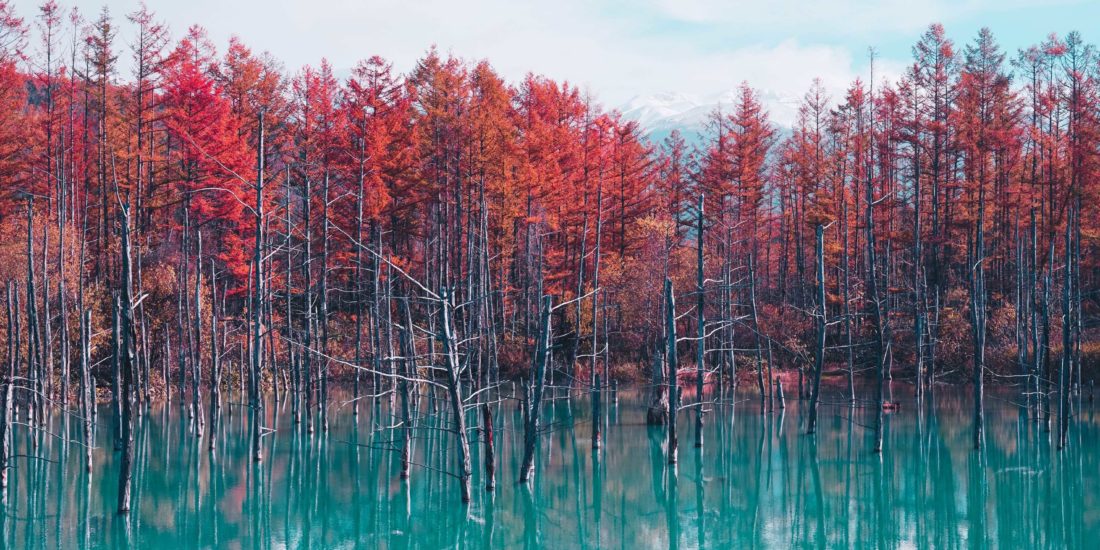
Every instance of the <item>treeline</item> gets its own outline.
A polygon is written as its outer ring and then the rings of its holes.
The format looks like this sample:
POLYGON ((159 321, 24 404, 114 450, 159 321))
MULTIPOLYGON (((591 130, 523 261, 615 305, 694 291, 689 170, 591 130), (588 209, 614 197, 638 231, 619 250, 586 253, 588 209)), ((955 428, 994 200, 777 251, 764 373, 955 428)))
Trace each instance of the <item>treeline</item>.
POLYGON ((738 366, 770 396, 774 369, 797 369, 799 395, 831 370, 847 378, 852 399, 862 371, 931 384, 936 380, 982 380, 992 371, 1020 384, 1081 383, 1089 317, 1096 307, 1097 174, 1100 140, 1097 55, 1075 32, 1009 55, 986 30, 960 48, 935 24, 914 45, 912 62, 898 81, 856 80, 842 98, 830 98, 814 80, 790 134, 777 129, 748 83, 741 86, 736 103, 713 114, 696 147, 676 133, 653 145, 640 127, 569 85, 535 75, 507 83, 484 61, 475 63, 429 50, 406 75, 378 57, 367 58, 340 80, 326 62, 292 71, 235 39, 220 53, 197 25, 175 42, 152 12, 80 14, 49 1, 25 20, 0 1, 0 280, 11 281, 8 330, 2 331, 12 375, 29 378, 39 401, 73 402, 77 379, 121 391, 117 384, 133 384, 138 400, 171 390, 200 410, 203 390, 214 396, 225 386, 295 392, 323 417, 331 380, 354 381, 355 397, 383 394, 401 383, 401 358, 418 357, 426 376, 477 392, 498 380, 525 377, 538 365, 554 383, 588 389, 615 379, 659 377, 669 331, 666 278, 690 310, 670 321, 683 357, 697 364, 699 380, 733 380, 738 366))

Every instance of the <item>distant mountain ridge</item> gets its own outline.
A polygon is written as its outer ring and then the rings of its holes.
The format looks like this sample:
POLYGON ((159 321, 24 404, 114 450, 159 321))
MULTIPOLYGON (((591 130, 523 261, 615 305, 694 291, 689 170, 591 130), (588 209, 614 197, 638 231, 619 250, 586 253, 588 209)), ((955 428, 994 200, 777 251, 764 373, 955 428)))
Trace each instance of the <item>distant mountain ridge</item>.
MULTIPOLYGON (((731 113, 736 103, 737 90, 732 90, 707 97, 678 92, 665 92, 656 94, 636 96, 618 108, 624 119, 637 121, 653 144, 660 144, 674 130, 678 130, 689 145, 701 144, 707 120, 714 111, 720 108, 723 113, 731 113)), ((767 110, 780 135, 788 134, 796 119, 800 98, 785 96, 769 90, 758 90, 760 100, 767 110)))

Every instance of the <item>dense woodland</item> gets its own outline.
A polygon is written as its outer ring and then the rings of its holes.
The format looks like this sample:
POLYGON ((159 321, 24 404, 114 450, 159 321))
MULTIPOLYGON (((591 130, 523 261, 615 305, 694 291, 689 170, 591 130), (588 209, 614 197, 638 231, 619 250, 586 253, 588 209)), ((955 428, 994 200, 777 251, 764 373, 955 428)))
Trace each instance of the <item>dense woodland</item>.
MULTIPOLYGON (((1100 57, 1077 33, 1050 37, 1020 52, 1005 52, 988 30, 958 44, 932 24, 914 46, 912 62, 895 82, 872 73, 833 98, 811 74, 794 129, 773 125, 750 83, 740 85, 736 103, 714 112, 698 140, 674 133, 660 143, 571 84, 535 75, 506 83, 487 61, 474 62, 429 49, 406 75, 378 56, 366 58, 340 80, 328 62, 292 69, 234 39, 219 50, 196 25, 176 40, 152 12, 79 14, 48 1, 34 14, 19 14, 0 1, 0 280, 6 283, 4 433, 19 412, 32 422, 59 405, 90 426, 96 400, 111 402, 111 417, 127 471, 134 417, 153 398, 188 406, 198 434, 216 430, 223 398, 232 393, 258 411, 269 392, 292 399, 294 421, 323 432, 332 407, 388 408, 409 438, 417 417, 436 413, 452 419, 463 500, 469 500, 468 425, 485 421, 478 440, 492 457, 492 403, 507 394, 523 403, 526 440, 521 479, 530 476, 544 391, 591 391, 596 415, 606 387, 634 381, 654 389, 650 421, 670 424, 670 460, 675 460, 676 410, 694 415, 700 446, 704 395, 728 396, 735 386, 772 400, 782 370, 788 394, 813 400, 807 430, 813 433, 822 378, 830 379, 853 404, 877 400, 881 427, 885 380, 908 380, 919 396, 941 382, 971 382, 975 389, 975 444, 981 446, 982 383, 1017 384, 1048 423, 1056 417, 1064 444, 1073 387, 1091 383, 1100 189, 1100 57), (424 411, 420 396, 439 393, 443 411, 424 411)), ((260 414, 255 414, 253 457, 262 461, 260 414)), ((128 508, 129 477, 122 475, 119 510, 128 508)))

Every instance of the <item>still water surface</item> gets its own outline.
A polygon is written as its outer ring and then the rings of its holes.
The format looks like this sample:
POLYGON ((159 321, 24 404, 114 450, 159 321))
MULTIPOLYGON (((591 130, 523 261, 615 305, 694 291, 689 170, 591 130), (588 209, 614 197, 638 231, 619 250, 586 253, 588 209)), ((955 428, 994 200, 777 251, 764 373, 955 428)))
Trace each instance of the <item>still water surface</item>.
MULTIPOLYGON (((1084 404, 1067 450, 1059 452, 1046 431, 1012 403, 1011 391, 988 398, 986 451, 971 450, 971 402, 965 390, 941 389, 923 413, 904 400, 912 391, 906 386, 896 391, 906 406, 887 420, 884 454, 872 454, 869 411, 825 404, 816 437, 805 436, 803 406, 791 399, 783 411, 763 415, 755 398, 709 410, 703 451, 693 448, 693 414, 681 414, 680 464, 667 466, 664 429, 645 426, 644 396, 622 392, 616 405, 605 406, 605 448, 599 455, 592 453, 587 399, 557 400, 547 406, 548 432, 542 439, 536 477, 529 489, 515 484, 522 440, 519 408, 507 401, 497 409, 498 488, 486 494, 480 472, 476 472, 474 502, 463 508, 453 476, 453 446, 443 430, 419 429, 414 444, 412 479, 406 484, 398 479, 400 438, 384 427, 391 419, 365 407, 357 424, 349 409, 332 408, 329 434, 312 433, 292 422, 289 404, 268 403, 264 424, 276 430, 264 438, 265 458, 259 465, 250 461, 246 409, 230 404, 213 454, 196 438, 180 405, 153 405, 137 430, 134 508, 129 517, 116 516, 118 454, 113 452, 106 408, 101 409, 93 474, 85 474, 80 444, 40 435, 36 449, 25 429, 16 434, 16 453, 43 459, 17 458, 1 517, 3 546, 12 548, 133 547, 150 548, 694 548, 698 547, 1027 548, 1097 547, 1100 543, 1100 430, 1091 405, 1084 404)), ((54 434, 65 432, 61 415, 53 415, 54 434)), ((482 464, 479 445, 472 450, 475 470, 482 464)), ((71 438, 80 440, 78 422, 71 420, 71 438)))

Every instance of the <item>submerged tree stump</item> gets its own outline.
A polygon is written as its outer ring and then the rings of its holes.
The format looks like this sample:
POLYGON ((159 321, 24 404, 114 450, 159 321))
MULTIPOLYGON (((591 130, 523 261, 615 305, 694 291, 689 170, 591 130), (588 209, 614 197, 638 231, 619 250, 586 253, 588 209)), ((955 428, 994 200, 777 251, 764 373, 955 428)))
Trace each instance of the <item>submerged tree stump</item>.
POLYGON ((669 403, 664 380, 664 361, 663 354, 658 347, 653 356, 653 362, 652 373, 653 371, 652 383, 654 390, 653 400, 647 410, 646 419, 646 424, 652 426, 662 426, 667 424, 669 403))
POLYGON ((646 420, 647 425, 658 426, 666 425, 668 421, 668 407, 667 396, 662 394, 654 403, 650 405, 647 411, 646 420))

